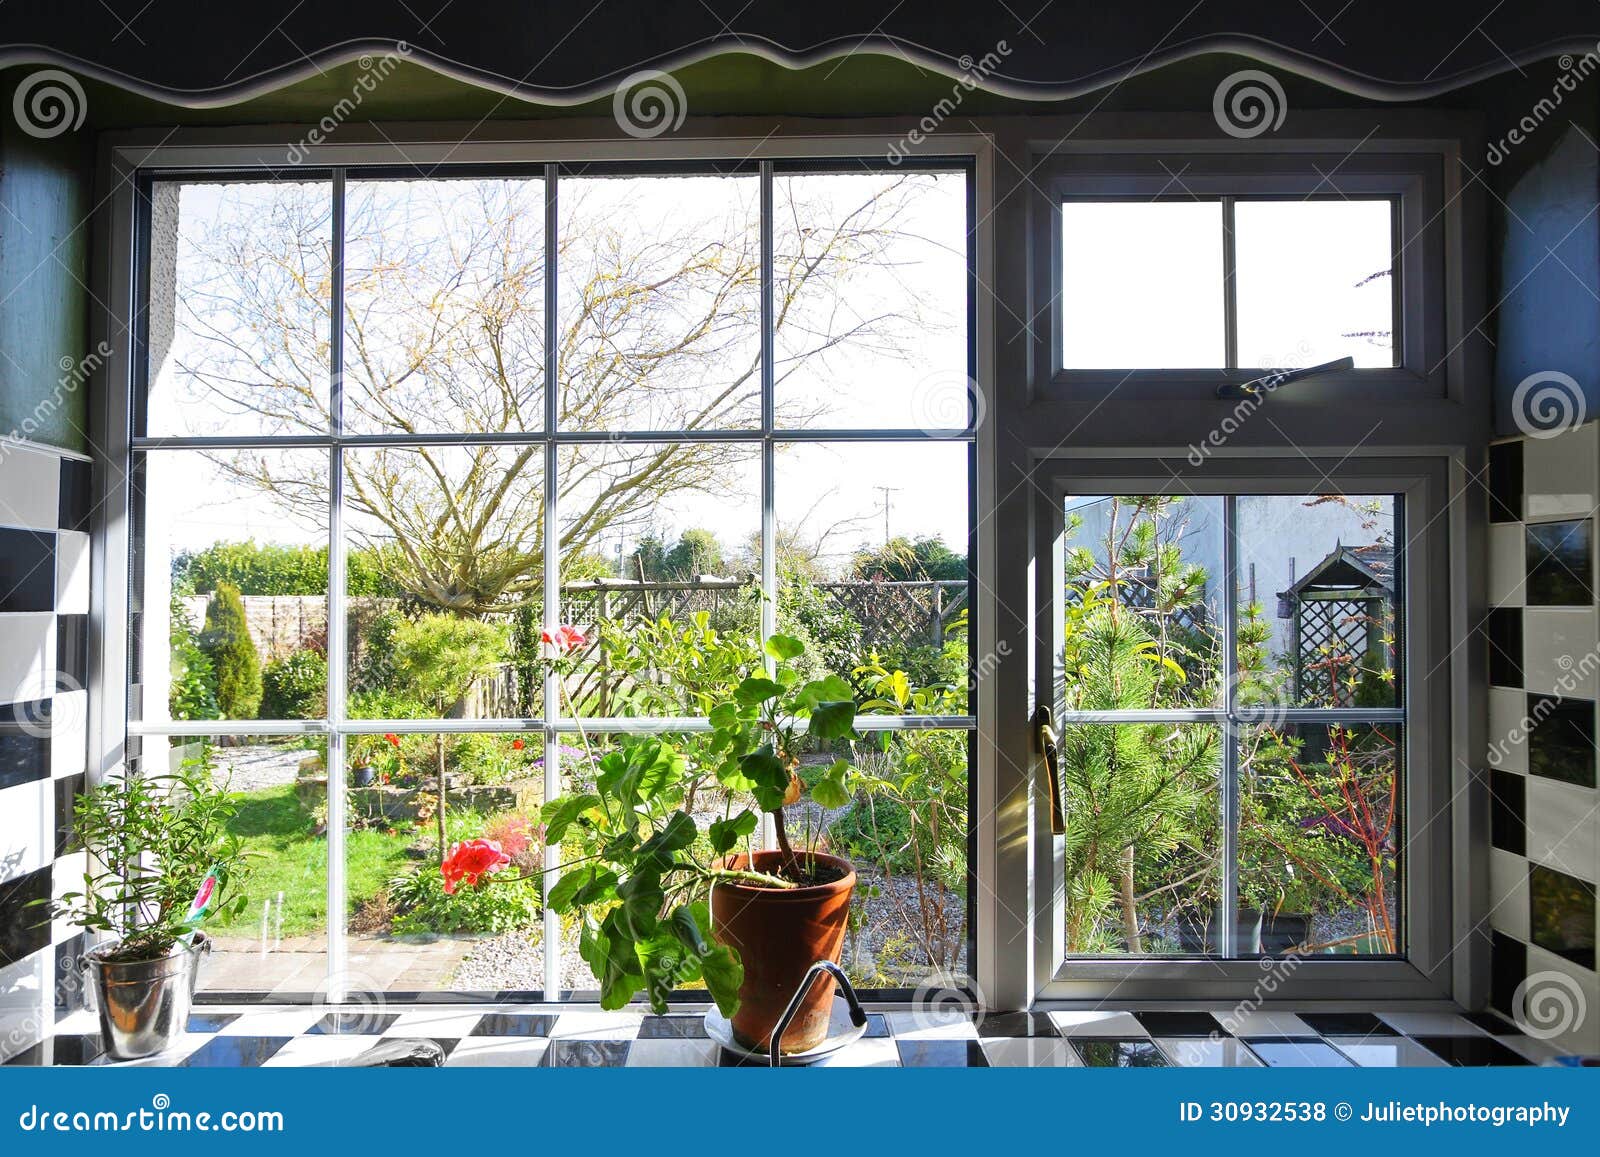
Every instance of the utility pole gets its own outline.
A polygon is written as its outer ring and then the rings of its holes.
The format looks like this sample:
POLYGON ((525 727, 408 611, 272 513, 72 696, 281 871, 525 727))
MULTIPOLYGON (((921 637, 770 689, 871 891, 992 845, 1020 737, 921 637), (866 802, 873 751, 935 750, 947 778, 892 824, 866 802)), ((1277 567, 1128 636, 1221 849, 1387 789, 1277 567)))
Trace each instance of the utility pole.
POLYGON ((902 488, 883 486, 876 486, 883 496, 884 534, 884 543, 886 547, 890 540, 890 511, 891 505, 890 494, 897 492, 902 488))

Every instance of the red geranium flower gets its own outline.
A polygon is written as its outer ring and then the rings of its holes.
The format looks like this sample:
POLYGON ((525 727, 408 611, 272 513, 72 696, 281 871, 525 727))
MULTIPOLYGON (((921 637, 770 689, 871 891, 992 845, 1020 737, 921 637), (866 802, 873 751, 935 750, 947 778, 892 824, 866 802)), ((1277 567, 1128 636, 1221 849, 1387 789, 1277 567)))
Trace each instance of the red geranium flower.
POLYGON ((587 637, 577 628, 570 625, 562 625, 554 631, 541 631, 541 639, 544 644, 562 653, 568 653, 587 644, 587 637))
POLYGON ((401 743, 400 737, 394 733, 386 733, 383 738, 397 749, 401 743))
POLYGON ((517 738, 512 741, 511 746, 513 750, 519 751, 524 749, 526 745, 524 740, 520 738, 517 738))
POLYGON ((484 839, 475 839, 456 844, 440 867, 445 880, 444 887, 445 894, 453 894, 460 883, 464 881, 469 886, 476 886, 482 877, 497 872, 511 863, 511 857, 505 853, 497 842, 484 839))

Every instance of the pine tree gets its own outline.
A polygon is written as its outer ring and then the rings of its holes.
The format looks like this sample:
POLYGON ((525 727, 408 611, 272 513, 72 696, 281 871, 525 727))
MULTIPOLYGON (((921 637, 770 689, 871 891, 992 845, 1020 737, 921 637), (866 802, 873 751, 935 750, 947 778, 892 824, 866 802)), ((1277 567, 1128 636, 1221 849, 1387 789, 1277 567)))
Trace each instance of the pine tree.
POLYGON ((245 610, 238 587, 222 582, 209 601, 199 646, 211 661, 215 672, 217 705, 226 719, 250 719, 256 716, 262 696, 262 682, 260 661, 248 629, 245 610))

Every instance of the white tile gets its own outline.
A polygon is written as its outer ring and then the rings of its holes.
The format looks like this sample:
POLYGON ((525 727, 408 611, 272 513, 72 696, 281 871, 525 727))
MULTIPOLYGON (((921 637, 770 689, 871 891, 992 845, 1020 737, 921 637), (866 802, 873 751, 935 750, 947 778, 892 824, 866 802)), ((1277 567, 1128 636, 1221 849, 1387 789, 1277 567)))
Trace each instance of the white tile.
POLYGON ((548 1034, 551 1039, 629 1040, 636 1038, 643 1019, 643 1012, 562 1012, 548 1034))
POLYGON ((1488 599, 1490 606, 1505 607, 1519 607, 1524 605, 1526 580, 1525 533, 1521 523, 1492 524, 1489 529, 1488 546, 1489 580, 1488 599))
POLYGON ((1596 790, 1540 776, 1528 776, 1526 802, 1527 854, 1530 860, 1592 882, 1600 875, 1600 799, 1596 790))
POLYGON ((56 673, 56 649, 55 616, 48 612, 0 613, 0 704, 40 701, 53 693, 56 673))
POLYGON ((1596 608, 1556 608, 1530 607, 1523 611, 1524 655, 1524 685, 1527 690, 1593 700, 1600 685, 1600 665, 1595 659, 1600 636, 1597 632, 1597 613, 1596 608))
POLYGON ((1403 1036, 1369 1036, 1365 1037, 1331 1037, 1325 1039, 1361 1067, 1443 1067, 1446 1062, 1415 1041, 1403 1036))
POLYGON ((462 1039, 448 1057, 446 1067, 535 1067, 541 1063, 549 1042, 542 1038, 481 1037, 462 1039))
POLYGON ((892 1011, 886 1014, 892 1031, 895 1037, 907 1039, 976 1039, 977 1033, 970 1015, 959 1010, 929 1009, 913 1009, 902 1011, 892 1011))
POLYGON ((1468 1036, 1487 1035, 1483 1030, 1458 1014, 1445 1012, 1390 1012, 1378 1011, 1379 1018, 1400 1032, 1415 1036, 1468 1036))
POLYGON ((52 697, 51 709, 50 775, 54 780, 85 772, 87 763, 87 728, 88 690, 58 692, 52 697))
POLYGON ((60 614, 87 614, 89 610, 90 568, 90 536, 84 532, 58 531, 56 538, 56 612, 60 614))
POLYGON ((631 1045, 625 1067, 655 1067, 670 1068, 715 1066, 718 1062, 718 1047, 715 1042, 703 1039, 638 1039, 631 1045))
POLYGON ((1490 903, 1489 922, 1492 928, 1525 942, 1529 936, 1529 900, 1526 858, 1498 849, 1490 849, 1490 903))
POLYGON ((897 1068, 901 1066, 898 1050, 893 1040, 888 1038, 864 1038, 817 1062, 816 1067, 863 1068, 897 1068))
POLYGON ((1490 688, 1488 694, 1487 763, 1497 770, 1527 774, 1527 739, 1528 721, 1526 696, 1522 691, 1490 688))
POLYGON ((382 1034, 387 1037, 423 1037, 445 1039, 468 1037, 484 1015, 484 1010, 437 1007, 405 1012, 382 1034))
POLYGON ((1254 1010, 1242 1012, 1227 1011, 1214 1014, 1223 1027, 1238 1036, 1302 1036, 1315 1037, 1320 1035, 1297 1016, 1290 1013, 1254 1010))
POLYGON ((50 781, 41 779, 0 789, 0 882, 23 876, 48 864, 54 855, 53 787, 50 781))
POLYGON ((1541 1065, 1550 1058, 1560 1055, 1565 1051, 1548 1041, 1519 1034, 1494 1034, 1496 1040, 1525 1058, 1537 1065, 1541 1065))
POLYGON ((1131 1012, 1092 1010, 1074 1010, 1070 1011, 1053 1011, 1049 1013, 1050 1018, 1062 1036, 1085 1037, 1144 1037, 1149 1034, 1131 1012))
MULTIPOLYGON (((80 851, 62 857, 55 861, 52 871, 52 881, 53 897, 59 901, 65 892, 83 892, 83 876, 88 868, 88 852, 80 851)), ((81 929, 73 925, 63 916, 52 921, 52 944, 62 944, 72 939, 81 929)))
POLYGON ((1530 519, 1565 516, 1583 517, 1593 511, 1600 502, 1597 492, 1597 470, 1600 466, 1600 458, 1596 449, 1596 423, 1590 423, 1551 438, 1531 438, 1524 441, 1524 470, 1525 516, 1530 519))
POLYGON ((1232 1038, 1158 1038, 1156 1043, 1174 1065, 1182 1067, 1261 1067, 1261 1063, 1242 1041, 1232 1038))
POLYGON ((1527 949, 1528 976, 1522 990, 1525 1005, 1516 1023, 1527 1035, 1538 1037, 1562 1054, 1600 1054, 1600 981, 1595 970, 1585 968, 1531 943, 1527 949))
POLYGON ((0 970, 0 1062, 24 1051, 43 1038, 53 1018, 53 996, 50 991, 51 982, 50 951, 33 954, 0 970))
POLYGON ((60 465, 56 455, 19 447, 15 443, 0 441, 0 526, 52 530, 57 527, 59 516, 60 465))
POLYGON ((375 1036, 351 1035, 310 1035, 296 1037, 263 1063, 263 1067, 284 1067, 327 1066, 347 1063, 379 1043, 382 1038, 375 1036))
POLYGON ((1081 1059, 1067 1040, 1055 1038, 993 1038, 982 1041, 981 1048, 992 1067, 1083 1067, 1081 1059))
POLYGON ((246 1013, 219 1030, 219 1035, 279 1037, 294 1037, 305 1033, 325 1015, 326 1009, 307 1006, 302 1008, 283 1008, 262 1010, 246 1013))

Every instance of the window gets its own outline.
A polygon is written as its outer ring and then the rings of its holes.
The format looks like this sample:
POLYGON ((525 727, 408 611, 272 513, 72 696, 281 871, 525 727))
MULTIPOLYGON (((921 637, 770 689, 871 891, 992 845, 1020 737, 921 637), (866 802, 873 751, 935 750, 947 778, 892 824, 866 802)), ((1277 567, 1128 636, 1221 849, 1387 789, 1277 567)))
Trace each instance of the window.
POLYGON ((1403 495, 1329 493, 1067 495, 1061 514, 1055 699, 1060 717, 1059 790, 1065 827, 1058 849, 1062 957, 1404 956, 1405 952, 1405 616, 1403 495))
MULTIPOLYGON (((777 630, 802 638, 811 668, 847 677, 873 706, 859 754, 874 787, 834 813, 800 804, 787 823, 849 853, 867 877, 845 962, 864 989, 916 989, 928 976, 968 970, 969 653, 974 415, 967 170, 954 165, 911 172, 852 160, 824 164, 544 165, 527 171, 339 169, 274 181, 262 173, 144 175, 145 358, 134 403, 129 736, 139 767, 203 757, 233 783, 239 833, 261 856, 250 909, 222 932, 211 987, 302 995, 324 989, 578 991, 595 988, 570 929, 540 907, 538 877, 562 856, 542 843, 540 804, 592 778, 607 748, 641 735, 677 735, 692 757, 709 710, 759 657, 756 640, 777 630), (479 835, 500 841, 529 882, 449 897, 436 866, 443 846, 479 835), (584 634, 566 673, 544 665, 541 635, 565 622, 584 634)), ((686 791, 690 810, 719 808, 719 785, 704 775, 686 791)))

